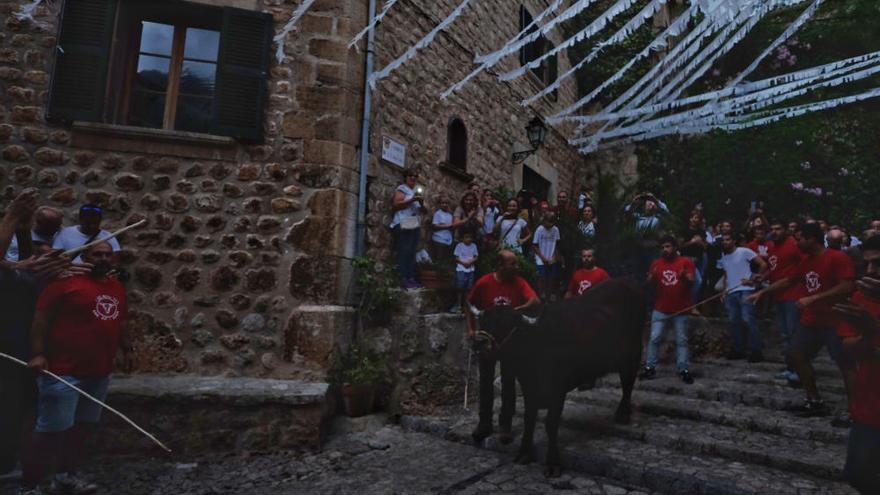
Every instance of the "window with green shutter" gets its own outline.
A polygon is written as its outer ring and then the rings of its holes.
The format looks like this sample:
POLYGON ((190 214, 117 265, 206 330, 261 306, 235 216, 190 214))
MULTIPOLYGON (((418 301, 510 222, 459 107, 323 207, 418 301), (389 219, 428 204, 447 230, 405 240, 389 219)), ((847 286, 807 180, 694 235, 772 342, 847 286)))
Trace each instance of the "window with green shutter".
POLYGON ((55 120, 70 121, 76 120, 224 135, 251 141, 262 140, 272 30, 271 15, 233 8, 220 8, 181 2, 133 0, 66 0, 63 12, 56 65, 48 115, 55 120))

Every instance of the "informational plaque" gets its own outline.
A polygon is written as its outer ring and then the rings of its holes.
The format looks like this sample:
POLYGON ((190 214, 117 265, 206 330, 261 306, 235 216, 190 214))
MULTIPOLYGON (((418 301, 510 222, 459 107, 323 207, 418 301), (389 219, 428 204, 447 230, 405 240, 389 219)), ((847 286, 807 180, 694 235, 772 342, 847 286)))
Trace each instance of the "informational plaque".
POLYGON ((406 145, 403 144, 387 136, 383 136, 382 159, 403 168, 405 167, 406 151, 406 145))

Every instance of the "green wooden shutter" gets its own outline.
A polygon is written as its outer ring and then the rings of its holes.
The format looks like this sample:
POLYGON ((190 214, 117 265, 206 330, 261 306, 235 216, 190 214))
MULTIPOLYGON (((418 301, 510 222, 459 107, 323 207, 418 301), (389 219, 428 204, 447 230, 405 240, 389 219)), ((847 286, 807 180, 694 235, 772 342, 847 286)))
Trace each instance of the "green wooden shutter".
POLYGON ((264 112, 267 95, 267 84, 272 37, 272 16, 263 13, 227 7, 224 11, 220 42, 219 61, 214 108, 218 133, 247 140, 261 141, 263 137, 264 112))
POLYGON ((106 91, 107 72, 117 4, 117 0, 65 0, 62 13, 60 31, 56 52, 47 116, 50 120, 69 121, 79 120, 90 121, 101 121, 106 91))

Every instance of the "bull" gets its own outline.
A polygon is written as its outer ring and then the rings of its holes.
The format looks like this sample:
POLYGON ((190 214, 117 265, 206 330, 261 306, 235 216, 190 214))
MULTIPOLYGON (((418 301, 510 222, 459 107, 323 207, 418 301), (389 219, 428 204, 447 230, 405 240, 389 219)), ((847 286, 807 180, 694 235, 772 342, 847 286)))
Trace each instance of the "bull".
POLYGON ((631 394, 641 361, 642 337, 645 319, 646 296, 640 287, 628 280, 614 279, 598 285, 580 296, 545 305, 536 319, 519 313, 508 307, 495 307, 482 311, 470 308, 478 320, 477 351, 485 355, 493 353, 511 365, 522 390, 525 404, 524 427, 520 448, 514 462, 526 465, 534 460, 534 433, 538 410, 547 408, 545 427, 548 440, 545 475, 552 477, 561 475, 561 465, 558 447, 558 431, 566 395, 571 390, 609 373, 619 373, 622 390, 622 397, 614 417, 617 423, 627 424, 631 415, 631 394))

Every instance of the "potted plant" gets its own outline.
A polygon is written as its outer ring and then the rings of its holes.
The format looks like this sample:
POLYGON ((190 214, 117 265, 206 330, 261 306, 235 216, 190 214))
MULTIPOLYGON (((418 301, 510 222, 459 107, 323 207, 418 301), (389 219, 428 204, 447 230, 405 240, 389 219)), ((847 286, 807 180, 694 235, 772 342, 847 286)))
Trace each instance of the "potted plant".
POLYGON ((394 271, 366 256, 360 256, 353 259, 353 265, 356 270, 356 283, 360 293, 360 301, 358 305, 358 315, 370 322, 377 324, 384 324, 390 321, 392 315, 400 309, 401 302, 400 297, 402 291, 399 286, 399 280, 394 271))
POLYGON ((336 362, 333 368, 333 382, 340 386, 346 415, 350 417, 358 417, 366 415, 373 411, 377 390, 385 378, 385 361, 379 354, 364 348, 354 343, 344 352, 338 352, 336 362))

